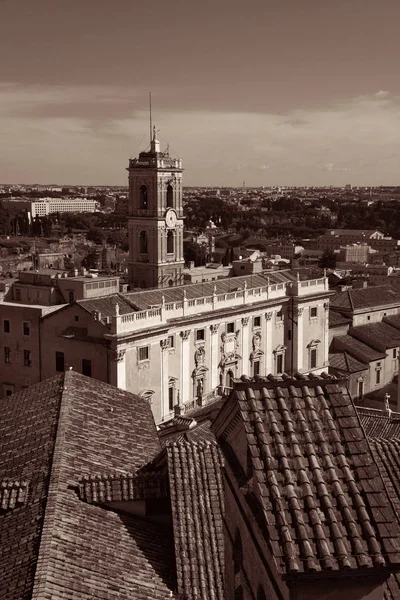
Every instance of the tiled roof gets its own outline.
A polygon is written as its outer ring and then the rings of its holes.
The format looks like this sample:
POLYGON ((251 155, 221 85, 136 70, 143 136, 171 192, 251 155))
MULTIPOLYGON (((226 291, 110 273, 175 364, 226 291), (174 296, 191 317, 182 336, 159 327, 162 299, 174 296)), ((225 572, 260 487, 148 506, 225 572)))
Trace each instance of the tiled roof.
POLYGON ((329 311, 329 327, 335 327, 343 325, 349 324, 352 322, 351 318, 343 316, 343 315, 336 311, 330 310, 329 311))
MULTIPOLYGON (((376 439, 370 441, 371 449, 388 493, 397 515, 400 515, 400 472, 399 468, 400 460, 400 439, 376 439)), ((391 576, 385 585, 384 596, 384 600, 398 600, 400 597, 400 573, 391 574, 391 576)))
POLYGON ((368 439, 383 439, 400 438, 400 413, 392 412, 390 415, 384 410, 361 407, 357 407, 357 411, 362 425, 368 439))
POLYGON ((391 315, 390 315, 383 317, 382 321, 389 324, 393 327, 400 329, 400 312, 399 314, 391 315))
POLYGON ((281 381, 246 381, 238 384, 213 425, 217 437, 223 434, 222 423, 238 415, 243 425, 252 462, 254 489, 264 515, 268 539, 279 571, 284 574, 312 571, 340 571, 344 569, 363 569, 400 563, 398 523, 351 400, 334 380, 302 377, 297 380, 286 376, 281 381))
POLYGON ((241 289, 247 284, 248 289, 263 287, 264 286, 295 281, 298 273, 300 280, 304 280, 313 278, 310 269, 305 268, 297 270, 267 271, 251 275, 235 277, 229 277, 213 281, 162 289, 156 289, 138 292, 131 292, 123 295, 140 310, 144 310, 161 304, 164 297, 166 303, 178 302, 183 300, 183 294, 185 293, 188 300, 213 295, 215 288, 217 295, 222 294, 241 289))
POLYGON ((357 339, 347 334, 346 335, 334 337, 331 344, 331 352, 347 352, 362 362, 367 363, 385 358, 387 354, 383 351, 378 351, 357 339))
POLYGON ((346 352, 338 352, 334 353, 329 353, 329 364, 331 368, 341 371, 345 373, 353 373, 361 371, 368 370, 368 364, 363 363, 350 355, 346 352))
MULTIPOLYGON (((71 371, 3 399, 0 417, 0 481, 29 481, 29 494, 24 504, 0 514, 1 543, 0 548, 0 600, 27 600, 32 597, 56 600, 71 598, 105 600, 128 598, 135 600, 164 600, 176 587, 176 576, 172 529, 130 514, 121 514, 81 500, 76 490, 83 478, 97 475, 115 482, 136 471, 151 460, 161 449, 150 407, 146 401, 127 392, 71 371)), ((102 491, 93 483, 91 500, 102 491)))
POLYGON ((330 303, 331 308, 341 310, 355 311, 364 309, 384 307, 399 304, 400 306, 400 294, 392 289, 389 285, 383 285, 381 286, 374 286, 363 288, 347 290, 336 294, 331 298, 330 303))
POLYGON ((86 310, 91 313, 94 311, 101 313, 102 318, 105 317, 113 317, 116 313, 115 306, 118 304, 120 315, 131 313, 138 309, 130 302, 126 294, 123 295, 119 294, 111 294, 111 295, 103 297, 88 299, 78 300, 77 303, 86 310))
POLYGON ((391 348, 396 348, 400 346, 400 331, 386 322, 380 321, 382 322, 371 323, 351 328, 348 333, 353 337, 354 337, 374 348, 379 351, 384 351, 391 348))
POLYGON ((224 536, 223 529, 224 497, 222 475, 222 455, 216 443, 180 441, 166 446, 170 483, 171 501, 175 540, 175 550, 177 569, 178 589, 184 598, 203 600, 224 600, 223 576, 224 570, 224 536))

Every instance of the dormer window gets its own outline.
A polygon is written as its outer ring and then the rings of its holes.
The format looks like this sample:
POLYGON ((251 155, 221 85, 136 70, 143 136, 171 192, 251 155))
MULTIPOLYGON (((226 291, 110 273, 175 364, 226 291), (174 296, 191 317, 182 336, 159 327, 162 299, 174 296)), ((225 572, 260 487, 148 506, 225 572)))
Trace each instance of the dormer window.
POLYGON ((142 185, 140 186, 139 195, 139 206, 141 210, 147 210, 148 208, 148 190, 146 185, 142 185))

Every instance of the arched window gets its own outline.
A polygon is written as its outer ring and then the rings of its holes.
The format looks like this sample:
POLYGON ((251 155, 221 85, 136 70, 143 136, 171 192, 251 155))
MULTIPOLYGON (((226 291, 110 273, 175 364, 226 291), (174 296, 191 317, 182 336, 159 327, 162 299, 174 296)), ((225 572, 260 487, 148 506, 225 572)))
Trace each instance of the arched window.
POLYGON ((139 235, 139 252, 142 254, 147 254, 148 252, 147 234, 145 231, 141 231, 139 235))
POLYGON ((174 235, 172 231, 168 231, 167 236, 167 254, 173 254, 174 252, 174 235))
POLYGON ((243 550, 241 538, 239 530, 237 528, 234 541, 233 552, 234 574, 238 574, 242 570, 243 560, 243 550))
POLYGON ((140 187, 139 200, 139 205, 140 209, 145 210, 149 209, 148 208, 148 190, 146 185, 141 185, 140 187))
POLYGON ((173 201, 173 189, 172 185, 168 185, 167 187, 166 204, 167 208, 171 208, 174 206, 173 201))
POLYGON ((257 600, 266 600, 266 596, 263 588, 260 583, 260 585, 258 587, 257 596, 257 600))

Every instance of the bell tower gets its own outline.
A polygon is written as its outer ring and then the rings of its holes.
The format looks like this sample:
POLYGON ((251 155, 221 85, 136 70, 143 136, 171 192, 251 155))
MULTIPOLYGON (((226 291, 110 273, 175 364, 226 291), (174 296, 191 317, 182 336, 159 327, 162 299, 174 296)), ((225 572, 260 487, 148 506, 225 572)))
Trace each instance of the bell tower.
POLYGON ((129 240, 129 282, 132 287, 150 288, 159 287, 169 287, 183 284, 183 269, 184 265, 183 246, 182 160, 170 157, 168 149, 162 153, 154 126, 149 151, 141 152, 138 158, 130 159, 128 168, 129 178, 129 224, 128 228, 129 240))

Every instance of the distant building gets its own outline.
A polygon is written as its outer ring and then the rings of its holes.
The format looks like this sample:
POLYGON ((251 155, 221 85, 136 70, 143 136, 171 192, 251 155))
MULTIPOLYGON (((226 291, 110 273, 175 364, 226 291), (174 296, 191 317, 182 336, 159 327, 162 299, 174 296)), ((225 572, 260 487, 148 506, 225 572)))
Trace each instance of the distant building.
POLYGON ((368 263, 369 255, 371 251, 371 247, 365 243, 360 243, 358 244, 349 244, 345 246, 340 248, 338 255, 338 259, 340 262, 351 263, 368 263))

